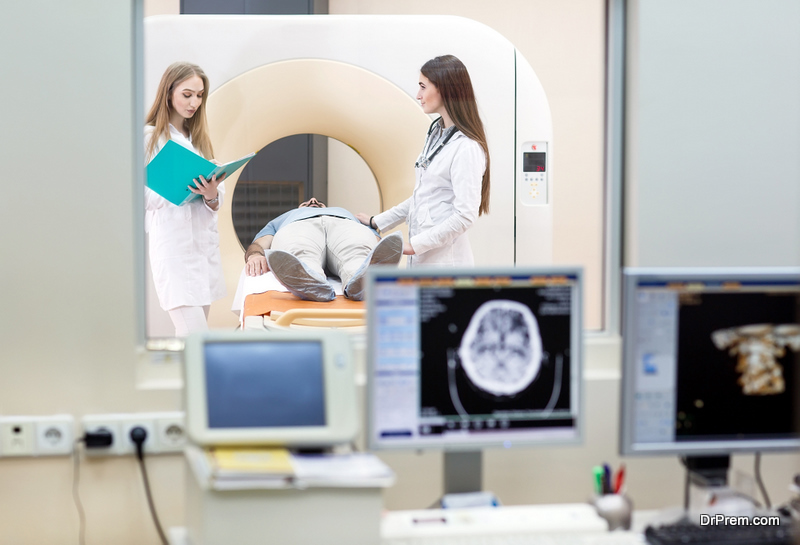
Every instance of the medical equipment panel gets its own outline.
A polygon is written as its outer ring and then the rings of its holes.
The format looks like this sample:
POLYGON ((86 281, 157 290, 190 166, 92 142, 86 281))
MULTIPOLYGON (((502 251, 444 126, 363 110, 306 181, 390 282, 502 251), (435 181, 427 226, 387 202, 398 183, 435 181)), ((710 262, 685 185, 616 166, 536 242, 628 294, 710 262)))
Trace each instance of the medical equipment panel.
POLYGON ((545 205, 549 203, 549 176, 547 142, 529 142, 522 144, 518 161, 518 178, 517 194, 521 203, 525 205, 545 205))

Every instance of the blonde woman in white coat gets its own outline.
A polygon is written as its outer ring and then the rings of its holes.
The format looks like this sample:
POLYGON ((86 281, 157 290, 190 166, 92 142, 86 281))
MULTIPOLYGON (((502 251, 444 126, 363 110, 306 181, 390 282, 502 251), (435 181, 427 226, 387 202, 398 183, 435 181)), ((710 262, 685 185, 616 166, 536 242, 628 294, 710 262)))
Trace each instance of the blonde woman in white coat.
POLYGON ((474 259, 466 232, 480 214, 488 213, 490 184, 488 147, 469 75, 463 63, 451 54, 434 58, 423 65, 419 79, 419 90, 417 97, 425 113, 441 116, 430 127, 423 150, 415 166, 416 182, 412 197, 375 217, 360 213, 356 216, 364 224, 381 231, 390 229, 405 221, 409 228, 409 240, 403 246, 409 265, 474 265, 474 259))
MULTIPOLYGON (((160 306, 168 312, 176 329, 176 336, 184 337, 195 331, 207 330, 208 311, 212 302, 225 296, 226 291, 222 272, 217 223, 217 215, 224 193, 224 184, 214 176, 209 181, 200 176, 189 189, 202 197, 178 207, 145 187, 145 228, 148 234, 150 264, 160 306)), ((189 63, 179 62, 168 67, 161 79, 155 100, 148 114, 144 131, 145 158, 148 163, 170 139, 209 160, 214 156, 207 128, 205 109, 205 99, 209 86, 207 77, 200 67, 189 63)))

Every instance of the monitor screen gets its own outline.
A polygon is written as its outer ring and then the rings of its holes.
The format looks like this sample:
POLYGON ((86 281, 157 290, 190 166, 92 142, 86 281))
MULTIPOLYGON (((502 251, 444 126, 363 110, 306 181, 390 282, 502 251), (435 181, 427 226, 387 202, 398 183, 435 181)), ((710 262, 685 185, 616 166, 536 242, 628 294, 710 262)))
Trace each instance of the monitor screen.
POLYGON ((557 269, 496 268, 492 269, 415 269, 370 269, 368 292, 369 441, 371 448, 439 448, 457 450, 477 450, 483 447, 523 444, 574 442, 580 441, 581 367, 581 271, 575 268, 557 269))
POLYGON ((200 445, 268 445, 317 448, 346 443, 353 440, 358 430, 358 414, 355 370, 350 341, 346 333, 326 328, 313 328, 309 330, 287 331, 210 331, 194 334, 187 339, 184 359, 185 399, 187 427, 191 440, 200 445))
POLYGON ((323 356, 321 343, 309 341, 287 341, 279 343, 251 342, 209 342, 204 345, 205 354, 208 424, 209 428, 240 428, 324 426, 326 422, 323 374, 323 356))
POLYGON ((629 269, 624 272, 624 297, 622 415, 621 453, 626 454, 728 454, 735 451, 754 451, 793 448, 799 447, 798 421, 800 382, 800 270, 775 269, 769 270, 679 270, 629 269))

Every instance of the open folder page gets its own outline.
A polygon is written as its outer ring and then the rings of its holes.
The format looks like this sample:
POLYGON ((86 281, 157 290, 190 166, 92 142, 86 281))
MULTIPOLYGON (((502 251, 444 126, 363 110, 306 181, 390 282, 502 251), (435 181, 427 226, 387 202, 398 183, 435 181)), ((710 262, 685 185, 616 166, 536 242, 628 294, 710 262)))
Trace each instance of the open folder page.
POLYGON ((245 165, 256 153, 251 153, 237 160, 221 165, 216 165, 170 139, 146 167, 146 182, 148 187, 172 203, 179 206, 200 196, 188 190, 189 186, 195 187, 193 180, 200 176, 204 176, 207 180, 216 175, 218 179, 224 174, 229 176, 245 165))

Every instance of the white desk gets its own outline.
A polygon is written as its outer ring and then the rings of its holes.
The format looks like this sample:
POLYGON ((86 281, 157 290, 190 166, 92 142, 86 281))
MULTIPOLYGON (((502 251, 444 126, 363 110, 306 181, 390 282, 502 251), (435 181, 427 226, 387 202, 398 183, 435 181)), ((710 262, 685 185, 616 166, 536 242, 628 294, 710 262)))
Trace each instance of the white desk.
POLYGON ((382 507, 382 488, 387 485, 383 479, 376 479, 374 483, 313 485, 302 488, 289 487, 271 488, 240 486, 235 489, 215 490, 202 472, 198 472, 185 456, 187 466, 186 491, 186 529, 171 529, 171 542, 176 545, 261 545, 268 543, 299 545, 303 543, 333 545, 375 545, 380 539, 380 522, 382 507))
POLYGON ((593 507, 588 504, 565 504, 422 510, 388 512, 383 515, 381 523, 381 544, 386 545, 440 545, 481 543, 488 545, 508 543, 512 544, 551 545, 561 544, 590 545, 629 545, 645 543, 641 532, 609 532, 607 522, 598 515, 593 507))
MULTIPOLYGON (((635 532, 608 532, 606 524, 589 504, 557 504, 551 505, 513 506, 444 510, 436 509, 383 512, 380 523, 380 545, 469 545, 474 542, 489 545, 505 543, 527 545, 639 545, 646 543, 641 531, 649 523, 669 522, 680 515, 680 510, 635 512, 633 521, 635 532)), ((191 545, 184 528, 171 528, 169 534, 171 545, 191 545)), ((295 541, 292 545, 317 544, 310 536, 308 541, 295 541)), ((237 542, 234 536, 228 535, 229 543, 237 542)), ((264 538, 271 538, 271 534, 265 534, 264 538)))

